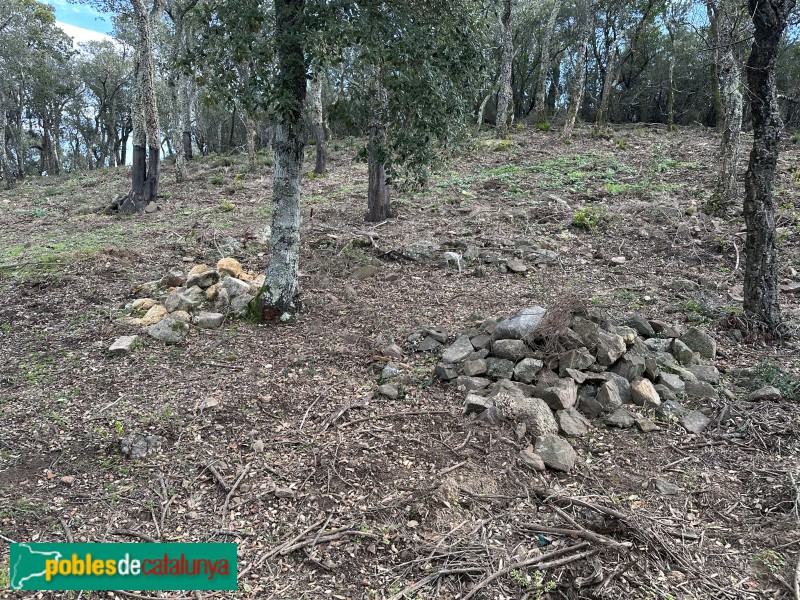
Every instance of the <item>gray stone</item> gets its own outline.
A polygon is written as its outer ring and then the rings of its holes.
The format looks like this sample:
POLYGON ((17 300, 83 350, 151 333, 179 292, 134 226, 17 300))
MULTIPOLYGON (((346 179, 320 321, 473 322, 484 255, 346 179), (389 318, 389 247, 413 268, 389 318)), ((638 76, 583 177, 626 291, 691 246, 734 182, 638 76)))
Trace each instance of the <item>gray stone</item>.
POLYGON ((516 259, 510 259, 506 261, 506 265, 509 271, 516 273, 523 273, 527 271, 527 267, 522 260, 516 259))
POLYGON ((529 445, 528 447, 521 450, 519 456, 523 464, 537 471, 544 471, 546 467, 542 458, 534 452, 533 447, 529 445))
POLYGON ((492 337, 491 339, 491 334, 484 333, 474 337, 470 340, 473 346, 477 350, 481 350, 490 348, 492 337))
POLYGON ((622 376, 612 372, 605 372, 604 375, 607 381, 613 381, 617 386, 620 398, 623 404, 627 404, 631 402, 631 393, 630 382, 622 376))
POLYGON ((495 406, 490 406, 485 410, 478 414, 477 421, 489 426, 495 427, 501 425, 503 420, 502 415, 495 406))
MULTIPOLYGON (((250 302, 256 297, 249 293, 247 294, 242 294, 232 299, 230 307, 231 312, 237 317, 242 318, 247 317, 250 309, 250 302)), ((226 281, 233 278, 226 278, 225 281, 226 281)))
POLYGON ((474 350, 469 338, 466 336, 459 336, 454 342, 453 344, 446 348, 442 354, 442 361, 446 363, 455 363, 465 360, 474 350))
POLYGON ((596 418, 603 413, 603 406, 597 401, 596 397, 590 396, 580 396, 577 405, 577 409, 588 418, 596 418))
POLYGON ((418 262, 422 262, 428 260, 432 260, 437 254, 441 248, 440 244, 432 241, 420 240, 407 245, 401 249, 401 254, 406 258, 418 262))
POLYGON ((164 437, 156 435, 150 435, 146 436, 134 433, 125 435, 120 441, 120 450, 122 454, 132 459, 138 459, 145 458, 147 454, 159 448, 165 441, 164 437))
POLYGON ((656 478, 653 483, 656 490, 662 495, 675 495, 681 491, 680 487, 665 480, 664 479, 656 478))
POLYGON ((660 369, 655 358, 653 357, 646 357, 645 360, 645 371, 644 375, 649 379, 654 382, 658 381, 660 374, 660 369))
POLYGON ((492 383, 489 379, 478 377, 472 377, 461 375, 456 378, 455 384, 458 389, 462 389, 469 392, 481 390, 486 388, 492 383))
POLYGON ((180 342, 185 339, 189 331, 189 325, 184 322, 178 321, 170 317, 167 317, 148 328, 146 333, 155 339, 170 344, 175 344, 180 342))
POLYGON ((222 289, 226 291, 230 299, 232 300, 241 295, 250 295, 252 292, 250 285, 246 282, 233 277, 227 277, 221 282, 222 289))
POLYGON ((689 433, 700 434, 712 421, 704 414, 698 411, 693 411, 680 418, 679 422, 689 433))
POLYGON ((499 322, 492 333, 492 339, 496 341, 502 339, 518 339, 523 340, 528 338, 539 324, 547 311, 543 308, 538 306, 533 306, 521 310, 510 317, 499 322))
POLYGON ((486 376, 492 379, 510 379, 513 374, 514 363, 510 360, 492 357, 486 358, 487 369, 486 376))
POLYGON ((623 429, 627 429, 633 427, 635 423, 635 417, 627 409, 620 407, 605 418, 605 422, 607 425, 617 427, 623 429))
POLYGON ((467 357, 466 361, 477 360, 483 360, 489 356, 489 350, 485 349, 481 349, 483 350, 476 351, 472 353, 467 357))
POLYGON ((207 288, 215 284, 219 279, 219 275, 216 269, 209 269, 201 272, 190 274, 187 278, 186 285, 187 289, 193 286, 197 286, 203 289, 207 288))
POLYGON ((643 406, 647 408, 655 408, 661 404, 661 400, 651 381, 647 379, 641 378, 631 383, 631 392, 632 402, 639 406, 643 406))
POLYGON ((596 400, 602 408, 603 412, 611 412, 621 407, 623 403, 616 382, 612 381, 606 381, 599 389, 597 393, 596 400))
POLYGON ((441 363, 435 367, 434 372, 434 376, 439 379, 445 381, 449 381, 458 378, 458 371, 455 366, 441 363))
POLYGON ((699 381, 715 385, 718 385, 720 381, 720 374, 717 368, 711 365, 692 365, 687 367, 687 369, 694 374, 699 381))
POLYGON ((782 400, 782 393, 778 388, 771 386, 766 386, 754 391, 749 395, 748 400, 752 402, 776 402, 782 400))
POLYGON ((536 377, 538 373, 543 367, 543 361, 532 358, 524 358, 513 368, 513 376, 515 379, 524 383, 531 383, 536 377))
POLYGON ((225 316, 224 314, 216 312, 201 311, 198 315, 195 316, 193 320, 195 325, 199 328, 212 329, 219 328, 223 323, 225 316))
POLYGON ((391 379, 395 377, 399 374, 399 365, 393 362, 389 362, 382 368, 381 375, 382 379, 387 380, 391 379))
POLYGON ((694 327, 686 331, 680 339, 685 344, 695 352, 699 352, 702 357, 710 359, 715 359, 717 343, 712 336, 703 330, 694 327))
POLYGON ((511 360, 515 362, 531 356, 532 351, 524 341, 517 339, 500 339, 492 342, 492 354, 497 357, 511 360))
POLYGON ((625 352, 627 347, 623 338, 616 334, 607 332, 599 328, 597 333, 595 354, 597 362, 601 365, 606 366, 610 366, 620 358, 625 352))
POLYGON ((494 406, 492 401, 482 396, 474 394, 468 394, 465 400, 463 408, 463 414, 468 415, 472 413, 480 413, 490 407, 494 406))
POLYGON ((564 378, 557 381, 553 386, 542 389, 540 392, 541 397, 553 411, 561 410, 573 407, 576 403, 577 399, 577 386, 575 382, 572 378, 564 378))
POLYGON ((174 291, 168 295, 164 303, 167 311, 171 313, 177 311, 189 311, 201 305, 204 300, 203 290, 196 286, 184 290, 180 288, 174 291))
POLYGON ((220 288, 218 291, 217 296, 214 302, 214 308, 224 313, 230 309, 230 297, 227 290, 220 288))
POLYGON ((685 384, 681 377, 675 374, 665 372, 661 372, 659 379, 659 383, 660 383, 675 393, 680 394, 685 393, 685 384))
POLYGON ((130 336, 122 336, 116 339, 112 345, 108 349, 109 353, 117 355, 124 355, 129 354, 132 350, 133 346, 138 339, 138 335, 132 335, 130 336))
POLYGON ((378 392, 383 396, 387 398, 392 400, 397 399, 399 395, 399 391, 397 387, 391 384, 383 384, 378 387, 378 392))
POLYGON ((176 270, 171 270, 158 281, 160 286, 167 289, 170 288, 181 287, 186 284, 186 275, 182 271, 176 270))
POLYGON ((671 350, 673 357, 682 365, 689 365, 695 362, 695 354, 693 350, 687 346, 684 342, 679 339, 674 339, 672 343, 671 350))
POLYGON ((582 384, 587 380, 588 376, 586 373, 570 368, 566 368, 566 374, 570 376, 577 384, 582 384))
POLYGON ((556 412, 556 419, 560 429, 563 434, 569 437, 577 437, 585 435, 591 427, 591 423, 575 408, 568 408, 556 412))
POLYGON ((645 346, 652 352, 669 352, 672 344, 672 340, 668 338, 667 339, 661 338, 651 338, 644 341, 645 346))
POLYGON ((486 361, 482 359, 476 360, 469 360, 464 363, 463 368, 463 374, 469 377, 480 375, 486 373, 487 368, 486 361))
POLYGON ((639 429, 642 433, 648 433, 662 430, 661 428, 649 419, 642 417, 636 417, 636 424, 639 429))
POLYGON ((676 401, 672 400, 665 400, 656 410, 656 415, 663 420, 671 421, 672 420, 677 419, 685 415, 689 412, 683 405, 676 401))
POLYGON ((188 312, 179 310, 174 312, 168 315, 177 321, 180 321, 186 323, 191 323, 192 317, 188 312))
POLYGON ((709 383, 701 381, 687 381, 685 385, 685 392, 688 398, 703 399, 714 399, 718 397, 716 389, 709 383))
POLYGON ((429 352, 437 349, 442 347, 442 343, 432 337, 428 336, 420 343, 416 350, 422 352, 429 352))
POLYGON ((570 350, 561 355, 559 362, 559 373, 563 378, 567 373, 567 369, 573 369, 581 371, 586 369, 594 363, 595 359, 585 346, 580 348, 570 350))
POLYGON ((422 333, 432 338, 439 343, 444 344, 447 340, 448 335, 446 331, 433 327, 424 327, 422 333))
POLYGON ((632 382, 643 375, 646 367, 645 359, 641 356, 628 351, 611 369, 611 371, 632 382))
POLYGON ((669 286, 673 291, 685 291, 689 292, 698 290, 700 286, 696 282, 686 279, 680 278, 672 281, 669 286))
POLYGON ((517 422, 525 423, 528 431, 533 435, 554 434, 558 434, 558 425, 552 412, 543 400, 536 398, 529 398, 525 397, 520 393, 517 397, 512 400, 505 406, 497 405, 500 411, 511 419, 517 422))
POLYGON ((644 337, 649 338, 654 337, 656 334, 650 322, 642 316, 638 314, 634 314, 626 318, 624 322, 625 325, 635 330, 636 332, 644 337))
POLYGON ((677 397, 675 393, 670 389, 662 384, 655 384, 654 388, 663 402, 668 401, 677 401, 677 397))
POLYGON ((574 466, 577 456, 576 452, 568 442, 556 434, 549 434, 537 436, 535 444, 535 451, 542 459, 546 466, 556 470, 567 471, 571 470, 574 466))

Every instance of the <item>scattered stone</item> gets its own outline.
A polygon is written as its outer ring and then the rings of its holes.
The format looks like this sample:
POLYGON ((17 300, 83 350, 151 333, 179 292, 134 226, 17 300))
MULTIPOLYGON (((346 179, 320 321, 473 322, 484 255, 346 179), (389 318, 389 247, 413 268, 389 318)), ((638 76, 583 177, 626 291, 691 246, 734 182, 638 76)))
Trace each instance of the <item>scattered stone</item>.
POLYGON ((489 408, 494 406, 492 401, 482 396, 474 394, 468 394, 465 400, 463 411, 464 416, 473 413, 480 413, 489 408))
POLYGON ((651 381, 647 379, 641 378, 631 383, 631 398, 633 403, 639 406, 643 406, 647 408, 655 408, 661 404, 661 400, 651 381))
POLYGON ((441 363, 436 366, 434 372, 434 376, 439 379, 443 381, 450 381, 458 377, 458 369, 454 366, 441 363))
POLYGON ((587 369, 595 362, 595 358, 591 354, 585 346, 579 348, 570 350, 562 354, 559 360, 559 375, 563 378, 566 374, 568 369, 578 370, 579 371, 587 369))
POLYGON ((437 328, 429 327, 423 329, 422 333, 433 339, 443 345, 447 340, 448 336, 447 332, 437 328))
POLYGON ((221 278, 228 277, 238 278, 243 272, 243 267, 237 260, 231 257, 226 257, 218 260, 216 267, 221 278))
POLYGON ((382 379, 387 380, 391 379, 395 377, 399 374, 399 365, 393 362, 389 362, 382 368, 381 375, 382 379))
POLYGON ((669 287, 674 291, 682 291, 686 292, 697 291, 700 287, 698 283, 687 279, 680 278, 672 281, 669 287))
POLYGON ((182 271, 176 270, 172 270, 161 278, 159 281, 159 286, 167 289, 185 286, 186 282, 186 275, 182 271))
POLYGON ((625 325, 634 329, 637 333, 646 338, 650 338, 655 337, 656 333, 651 323, 642 316, 638 314, 634 314, 625 319, 624 324, 625 325))
POLYGON ((476 360, 469 360, 464 363, 463 368, 463 374, 466 376, 471 377, 479 375, 486 373, 487 368, 486 361, 482 359, 476 360))
POLYGON ((174 312, 170 314, 170 317, 177 321, 185 323, 191 323, 192 317, 188 312, 179 310, 174 312))
POLYGON ((177 321, 171 317, 167 317, 148 328, 147 333, 153 338, 168 344, 175 344, 180 342, 185 339, 189 331, 189 327, 188 323, 177 321))
POLYGON ((487 349, 490 347, 492 339, 491 334, 485 333, 471 338, 471 342, 473 346, 476 350, 480 350, 487 349))
POLYGON ((457 338, 453 343, 453 344, 446 348, 442 354, 442 361, 446 363, 456 363, 465 360, 474 350, 472 345, 468 336, 462 335, 457 338))
POLYGON ((692 327, 681 336, 680 340, 695 352, 699 352, 702 357, 710 359, 714 359, 716 355, 716 342, 712 336, 706 332, 695 327, 692 327))
POLYGON ((646 366, 645 359, 641 356, 628 351, 626 354, 622 356, 612 368, 611 371, 616 373, 627 380, 631 382, 639 378, 644 374, 646 366))
POLYGON ((457 388, 468 392, 481 390, 487 388, 492 382, 488 379, 480 377, 472 377, 461 375, 456 378, 455 384, 457 388))
POLYGON ((227 293, 230 299, 232 300, 241 295, 250 295, 252 292, 251 288, 249 284, 235 277, 226 277, 222 282, 222 287, 227 293))
POLYGON ((625 257, 623 256, 615 256, 617 257, 612 257, 609 262, 611 266, 619 266, 623 265, 627 262, 625 257))
POLYGON ((365 265, 358 268, 352 273, 352 277, 357 280, 362 280, 374 277, 381 272, 379 268, 373 265, 365 265))
POLYGON ((659 378, 659 383, 660 383, 675 393, 682 394, 685 392, 685 383, 678 375, 670 373, 662 372, 659 378))
POLYGON ((543 308, 538 306, 533 306, 521 310, 510 317, 499 322, 492 333, 492 340, 509 339, 517 339, 524 340, 528 338, 539 324, 547 311, 543 308))
POLYGON ((399 390, 393 385, 388 383, 379 386, 378 391, 381 395, 391 400, 397 399, 399 395, 399 390))
POLYGON ((391 359, 396 359, 398 360, 403 358, 403 352, 401 348, 397 344, 393 343, 385 346, 380 350, 380 354, 391 359))
POLYGON ((556 419, 560 429, 563 434, 569 437, 577 437, 585 435, 591 427, 591 423, 577 410, 573 407, 556 412, 556 419))
POLYGON ((487 370, 485 375, 492 379, 511 379, 513 373, 514 363, 510 360, 492 357, 486 359, 487 370))
POLYGON ((214 269, 209 269, 199 272, 195 272, 191 271, 187 278, 186 287, 189 288, 196 286, 202 289, 208 288, 219 280, 219 273, 214 269))
POLYGON ((597 403, 601 406, 603 412, 611 412, 621 407, 623 403, 616 381, 606 381, 598 390, 596 398, 597 403))
POLYGON ((162 436, 156 435, 151 435, 145 436, 140 434, 132 433, 124 436, 120 441, 120 450, 122 454, 132 459, 138 459, 145 458, 147 454, 159 448, 163 444, 165 440, 162 436))
POLYGON ((660 478, 656 478, 653 482, 655 488, 660 494, 665 495, 673 495, 677 494, 681 491, 680 487, 665 480, 660 478))
POLYGON ((513 368, 513 378, 527 384, 531 383, 536 377, 539 372, 543 367, 543 361, 532 358, 524 358, 513 368))
POLYGON ((671 352, 675 359, 682 365, 689 365, 695 362, 695 358, 694 351, 690 348, 680 339, 675 339, 672 341, 671 352))
POLYGON ((527 267, 523 261, 518 259, 511 259, 506 261, 506 266, 511 272, 518 273, 523 273, 527 271, 527 267))
POLYGON ((776 402, 782 400, 782 393, 778 388, 771 386, 766 386, 754 391, 749 395, 748 400, 752 402, 776 402))
POLYGON ((577 456, 576 452, 568 442, 556 434, 549 434, 537 437, 535 444, 535 451, 542 459, 546 466, 556 470, 567 471, 571 470, 574 466, 577 456))
POLYGON ((191 310, 200 306, 205 298, 203 290, 199 286, 194 286, 187 289, 183 289, 179 288, 168 295, 165 301, 164 305, 169 313, 177 311, 183 311, 190 312, 191 310))
MULTIPOLYGON (((230 310, 237 318, 244 318, 249 315, 250 307, 250 302, 255 298, 254 294, 249 293, 245 294, 241 294, 231 300, 230 305, 230 310)), ((233 278, 226 278, 225 281, 227 281, 233 278)))
POLYGON ((557 411, 573 407, 577 401, 577 386, 574 380, 570 378, 565 378, 557 381, 555 385, 543 389, 540 393, 542 398, 552 410, 557 411))
POLYGON ((711 365, 692 365, 687 367, 687 370, 694 374, 699 381, 715 385, 718 385, 720 381, 720 374, 717 368, 711 365))
POLYGON ((709 383, 701 381, 686 381, 685 386, 686 397, 698 399, 714 399, 718 397, 716 389, 709 383))
POLYGON ((220 327, 224 321, 225 315, 217 312, 202 311, 194 317, 193 322, 198 328, 209 329, 215 329, 220 327))
POLYGON ((689 411, 678 402, 673 400, 665 400, 656 410, 656 415, 663 420, 671 421, 687 415, 689 411))
POLYGON ((153 213, 157 211, 159 207, 159 206, 156 202, 152 201, 145 206, 144 211, 146 213, 153 213))
POLYGON ((557 434, 559 429, 553 413, 544 401, 538 398, 531 398, 525 397, 519 394, 508 401, 507 405, 502 405, 498 402, 506 397, 495 397, 496 406, 504 415, 517 422, 525 423, 528 431, 534 436, 546 434, 557 434))
POLYGON ((428 336, 420 343, 416 350, 420 352, 428 352, 436 350, 442 347, 441 343, 433 338, 428 336))
POLYGON ((435 257, 442 247, 437 243, 432 241, 422 240, 409 244, 402 248, 401 252, 402 256, 412 261, 421 262, 435 258, 435 257))
POLYGON ((605 418, 605 424, 623 429, 627 429, 633 427, 635 423, 635 418, 631 412, 621 406, 605 418))
POLYGON ((679 422, 689 433, 700 434, 712 421, 704 414, 698 411, 693 411, 680 418, 679 422))
POLYGON ((636 424, 639 429, 642 433, 649 433, 662 430, 661 428, 648 418, 642 417, 636 417, 636 424))
POLYGON ((131 335, 129 336, 122 336, 116 339, 112 345, 108 349, 109 353, 117 355, 125 355, 130 354, 136 341, 137 341, 138 337, 137 335, 131 335))
POLYGON ((265 448, 265 443, 262 439, 258 439, 254 441, 252 445, 252 449, 255 453, 259 454, 264 452, 265 448))
POLYGON ((517 339, 501 339, 492 343, 492 352, 494 356, 507 359, 516 362, 524 358, 530 357, 532 353, 531 350, 524 341, 517 339))
POLYGON ((539 455, 535 453, 532 445, 529 446, 521 450, 519 456, 523 464, 537 471, 544 471, 546 468, 544 461, 539 455))
POLYGON ((130 307, 132 311, 142 312, 146 312, 152 307, 158 304, 158 301, 152 298, 141 298, 134 300, 130 307))
POLYGON ((141 319, 140 324, 144 326, 148 326, 156 324, 169 314, 165 306, 161 304, 157 304, 149 308, 147 312, 141 319))

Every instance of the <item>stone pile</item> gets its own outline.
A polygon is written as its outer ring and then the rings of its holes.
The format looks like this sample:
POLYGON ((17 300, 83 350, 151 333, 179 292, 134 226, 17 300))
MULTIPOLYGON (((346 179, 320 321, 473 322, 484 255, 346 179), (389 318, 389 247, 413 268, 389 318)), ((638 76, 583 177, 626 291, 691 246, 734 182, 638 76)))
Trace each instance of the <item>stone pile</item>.
MULTIPOLYGON (((158 280, 147 282, 135 288, 134 294, 139 297, 124 307, 130 314, 117 320, 121 324, 145 328, 148 336, 170 344, 179 343, 187 336, 192 326, 204 329, 219 328, 228 314, 237 317, 247 317, 250 302, 255 298, 264 282, 264 276, 244 271, 241 264, 233 258, 228 257, 220 259, 214 268, 204 264, 195 265, 186 273, 177 270, 171 271, 158 280)), ((116 355, 129 353, 136 340, 136 336, 121 336, 108 350, 116 355)))
POLYGON ((583 437, 592 427, 592 419, 598 419, 607 425, 622 428, 636 427, 644 433, 659 430, 658 424, 641 413, 653 411, 657 420, 678 420, 683 427, 694 434, 701 431, 711 422, 702 412, 685 409, 678 400, 684 398, 699 400, 716 398, 720 375, 716 367, 702 362, 716 357, 716 342, 707 332, 694 327, 682 332, 663 322, 632 315, 619 321, 610 320, 591 310, 563 315, 557 324, 543 307, 533 306, 500 321, 488 320, 460 335, 445 347, 446 333, 430 328, 413 335, 418 351, 442 350, 434 375, 466 392, 463 412, 491 424, 504 418, 515 421, 520 439, 529 433, 536 446, 523 450, 520 460, 536 468, 541 465, 560 470, 570 470, 577 456, 567 438, 583 437))

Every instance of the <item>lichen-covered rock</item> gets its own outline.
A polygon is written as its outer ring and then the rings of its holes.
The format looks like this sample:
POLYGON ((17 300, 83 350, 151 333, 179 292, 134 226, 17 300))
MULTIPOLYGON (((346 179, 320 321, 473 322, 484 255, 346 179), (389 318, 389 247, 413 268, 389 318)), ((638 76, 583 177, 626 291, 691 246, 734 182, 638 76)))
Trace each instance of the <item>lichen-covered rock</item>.
POLYGON ((714 359, 716 355, 716 350, 717 344, 713 337, 707 332, 695 327, 688 329, 681 337, 680 340, 693 351, 699 353, 703 358, 714 359))
POLYGON ((147 333, 153 338, 168 344, 175 344, 184 340, 189 332, 189 324, 175 319, 171 317, 166 317, 147 329, 147 333))
POLYGON ((501 339, 493 342, 492 347, 492 354, 497 357, 507 359, 516 362, 531 356, 532 352, 524 341, 516 339, 501 339))
POLYGON ((443 351, 441 358, 444 363, 456 363, 467 359, 474 350, 469 337, 465 335, 461 335, 453 343, 443 351))
POLYGON ((634 404, 648 408, 655 408, 661 404, 661 400, 651 381, 643 378, 640 378, 631 383, 631 397, 634 404))
POLYGON ((556 419, 560 429, 563 434, 569 437, 577 437, 585 435, 591 427, 591 423, 574 407, 556 411, 556 419))
POLYGON ((227 257, 220 259, 217 263, 216 268, 222 278, 227 277, 239 278, 243 271, 243 267, 237 260, 231 257, 227 257))
POLYGON ((546 466, 550 468, 567 472, 571 470, 574 466, 577 458, 577 454, 570 444, 566 440, 555 434, 550 434, 537 437, 535 444, 535 451, 542 459, 546 466))
POLYGON ((492 334, 492 340, 509 339, 516 339, 523 340, 528 339, 535 329, 540 323, 547 310, 539 306, 533 306, 521 310, 510 317, 502 320, 496 326, 492 334))

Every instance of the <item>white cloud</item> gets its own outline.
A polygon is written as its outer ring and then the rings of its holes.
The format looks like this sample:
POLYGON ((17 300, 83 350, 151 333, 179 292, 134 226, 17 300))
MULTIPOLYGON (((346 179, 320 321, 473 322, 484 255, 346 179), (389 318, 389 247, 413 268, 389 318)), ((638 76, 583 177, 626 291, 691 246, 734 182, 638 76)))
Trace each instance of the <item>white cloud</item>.
POLYGON ((68 35, 73 38, 75 44, 90 41, 101 41, 105 40, 112 41, 114 40, 107 34, 56 21, 56 25, 64 31, 68 35))

